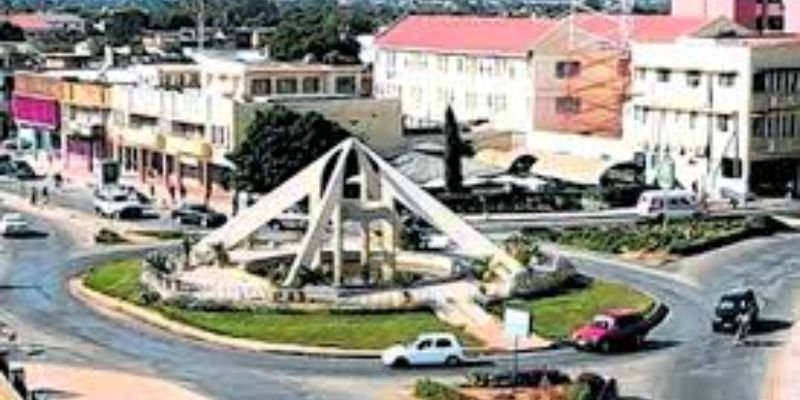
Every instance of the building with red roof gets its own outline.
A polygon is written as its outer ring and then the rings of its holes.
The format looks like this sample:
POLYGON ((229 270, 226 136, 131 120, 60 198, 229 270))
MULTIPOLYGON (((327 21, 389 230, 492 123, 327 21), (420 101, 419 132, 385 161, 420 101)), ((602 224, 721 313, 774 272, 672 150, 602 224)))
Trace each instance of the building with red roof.
POLYGON ((44 35, 59 31, 68 31, 83 32, 85 29, 85 20, 77 15, 45 12, 45 13, 36 12, 38 13, 20 13, 4 15, 0 15, 0 21, 6 21, 20 28, 29 36, 35 36, 44 35))
MULTIPOLYGON (((460 16, 407 16, 385 30, 376 39, 377 54, 374 75, 376 96, 400 98, 406 123, 410 128, 442 125, 446 107, 452 107, 461 123, 485 123, 494 130, 531 134, 541 132, 613 139, 621 138, 621 116, 629 75, 627 50, 632 42, 668 42, 700 32, 714 22, 703 18, 660 16, 615 16, 588 14, 558 20, 551 19, 460 16)), ((594 151, 605 146, 586 146, 594 151)), ((545 143, 537 138, 536 145, 545 143)))
POLYGON ((758 31, 773 31, 800 32, 800 2, 795 0, 672 0, 672 15, 682 17, 699 17, 711 19, 721 16, 725 16, 739 24, 758 31))

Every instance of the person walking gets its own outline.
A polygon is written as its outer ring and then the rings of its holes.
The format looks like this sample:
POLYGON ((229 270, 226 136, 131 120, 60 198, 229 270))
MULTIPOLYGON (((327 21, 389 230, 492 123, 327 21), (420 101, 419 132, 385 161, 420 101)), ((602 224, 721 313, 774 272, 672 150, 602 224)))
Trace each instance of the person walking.
POLYGON ((170 183, 168 187, 168 193, 170 198, 170 202, 173 204, 175 204, 175 197, 176 193, 174 185, 170 183))
POLYGON ((32 187, 31 189, 30 200, 30 204, 34 206, 37 204, 37 200, 38 192, 36 187, 32 187))
POLYGON ((186 200, 187 194, 187 190, 184 184, 182 182, 179 184, 179 188, 180 198, 182 202, 185 202, 186 200))
POLYGON ((43 186, 42 189, 42 203, 44 204, 48 204, 49 202, 49 194, 47 186, 43 186))

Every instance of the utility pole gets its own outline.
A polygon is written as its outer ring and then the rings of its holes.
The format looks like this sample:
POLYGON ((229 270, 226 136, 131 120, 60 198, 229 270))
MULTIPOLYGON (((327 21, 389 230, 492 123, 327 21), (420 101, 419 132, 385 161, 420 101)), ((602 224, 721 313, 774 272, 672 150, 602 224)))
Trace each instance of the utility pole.
POLYGON ((205 45, 204 40, 205 42, 205 0, 198 0, 198 24, 197 22, 198 28, 198 48, 200 51, 204 50, 205 45))

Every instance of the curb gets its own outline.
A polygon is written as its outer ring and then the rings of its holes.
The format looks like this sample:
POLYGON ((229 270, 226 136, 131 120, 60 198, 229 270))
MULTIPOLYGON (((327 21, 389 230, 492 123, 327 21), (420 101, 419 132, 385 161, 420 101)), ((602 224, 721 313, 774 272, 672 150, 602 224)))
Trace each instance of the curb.
POLYGON ((570 248, 548 243, 541 246, 547 248, 566 256, 602 263, 610 264, 615 266, 621 268, 679 283, 690 287, 694 289, 701 289, 700 284, 692 279, 675 274, 661 271, 654 268, 645 267, 638 264, 622 260, 615 257, 599 253, 570 248))
POLYGON ((380 357, 381 352, 373 350, 357 350, 269 343, 248 339, 234 338, 213 333, 171 320, 154 311, 143 308, 103 294, 87 288, 82 281, 82 277, 76 277, 67 282, 70 294, 98 313, 117 319, 131 319, 146 323, 150 325, 180 336, 230 348, 287 355, 320 357, 321 358, 343 358, 376 359, 380 357))

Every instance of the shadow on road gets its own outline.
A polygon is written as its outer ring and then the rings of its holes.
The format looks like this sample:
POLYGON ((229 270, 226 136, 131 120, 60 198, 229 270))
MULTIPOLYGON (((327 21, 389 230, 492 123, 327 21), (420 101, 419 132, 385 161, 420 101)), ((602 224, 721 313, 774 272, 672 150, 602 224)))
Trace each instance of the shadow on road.
POLYGON ((779 331, 788 329, 792 327, 793 323, 792 321, 783 320, 775 319, 760 319, 753 325, 750 331, 750 335, 760 335, 773 333, 779 331))
POLYGON ((772 340, 766 339, 768 340, 756 339, 746 339, 740 344, 746 347, 761 348, 771 348, 783 346, 784 342, 779 340, 772 340))
POLYGON ((79 393, 75 393, 67 391, 55 389, 47 388, 38 388, 32 391, 35 399, 46 399, 50 400, 63 399, 69 399, 81 397, 83 396, 79 393))
POLYGON ((49 233, 43 231, 33 230, 28 231, 16 233, 10 233, 2 235, 5 239, 39 239, 48 237, 49 233))

